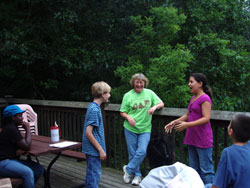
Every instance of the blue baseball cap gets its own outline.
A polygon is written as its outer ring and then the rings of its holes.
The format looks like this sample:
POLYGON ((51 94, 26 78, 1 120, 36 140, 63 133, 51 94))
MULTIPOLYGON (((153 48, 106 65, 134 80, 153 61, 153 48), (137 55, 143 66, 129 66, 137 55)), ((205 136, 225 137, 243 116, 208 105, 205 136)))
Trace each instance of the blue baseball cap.
POLYGON ((3 116, 6 117, 11 117, 17 114, 24 113, 25 111, 26 110, 21 110, 21 108, 19 106, 15 105, 10 105, 6 107, 3 112, 3 116))

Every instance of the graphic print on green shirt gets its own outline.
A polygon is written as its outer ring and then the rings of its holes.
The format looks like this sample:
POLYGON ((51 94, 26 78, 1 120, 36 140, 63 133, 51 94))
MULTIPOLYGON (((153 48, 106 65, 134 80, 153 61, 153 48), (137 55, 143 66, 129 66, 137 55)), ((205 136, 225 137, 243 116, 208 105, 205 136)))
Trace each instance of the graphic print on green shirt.
POLYGON ((150 101, 149 100, 145 100, 144 102, 144 106, 142 103, 136 104, 138 103, 134 103, 133 108, 132 106, 132 110, 142 109, 146 107, 150 104, 150 101))

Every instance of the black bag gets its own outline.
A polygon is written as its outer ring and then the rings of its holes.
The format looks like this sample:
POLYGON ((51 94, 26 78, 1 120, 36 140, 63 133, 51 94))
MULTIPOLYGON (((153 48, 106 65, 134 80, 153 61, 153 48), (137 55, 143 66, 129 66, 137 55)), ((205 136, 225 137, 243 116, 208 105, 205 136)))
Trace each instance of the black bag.
POLYGON ((167 134, 159 134, 157 135, 151 136, 151 137, 147 150, 147 156, 149 160, 150 167, 153 168, 159 167, 165 165, 169 165, 173 164, 174 160, 174 154, 172 144, 169 139, 167 134))

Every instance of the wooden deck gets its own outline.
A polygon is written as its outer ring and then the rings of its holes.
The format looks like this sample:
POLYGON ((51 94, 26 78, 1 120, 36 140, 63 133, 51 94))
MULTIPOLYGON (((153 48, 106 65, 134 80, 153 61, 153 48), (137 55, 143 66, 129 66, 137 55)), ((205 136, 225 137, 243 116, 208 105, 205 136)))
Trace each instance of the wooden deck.
MULTIPOLYGON (((85 175, 86 173, 85 171, 86 163, 85 161, 81 162, 78 162, 74 159, 62 156, 61 156, 52 167, 51 172, 51 177, 50 179, 52 188, 71 188, 84 183, 85 179, 85 175)), ((102 175, 101 180, 99 186, 101 188, 139 188, 139 186, 133 186, 130 184, 125 184, 123 181, 123 172, 109 168, 103 167, 102 170, 102 175)), ((50 155, 46 155, 39 157, 39 160, 42 165, 46 167, 48 166, 48 164, 55 155, 51 154, 50 155)), ((44 182, 43 177, 41 177, 36 186, 36 188, 43 188, 44 182)))

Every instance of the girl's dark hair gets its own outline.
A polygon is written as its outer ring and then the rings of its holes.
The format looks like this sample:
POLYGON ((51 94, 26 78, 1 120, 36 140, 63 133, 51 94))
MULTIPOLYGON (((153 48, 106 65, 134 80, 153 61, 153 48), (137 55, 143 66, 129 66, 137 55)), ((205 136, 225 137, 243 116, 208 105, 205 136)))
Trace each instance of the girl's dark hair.
POLYGON ((147 149, 147 158, 148 156, 150 166, 152 169, 158 167, 165 165, 172 165, 174 162, 174 154, 172 144, 170 140, 168 139, 168 135, 166 134, 157 134, 153 136, 152 135, 147 149))
POLYGON ((207 79, 205 75, 201 73, 193 73, 189 76, 192 77, 198 82, 202 82, 202 87, 204 92, 212 99, 213 96, 211 86, 210 88, 207 84, 207 79))
POLYGON ((232 119, 231 123, 231 127, 229 128, 232 128, 236 141, 241 142, 247 142, 250 138, 250 117, 246 115, 242 114, 238 114, 232 119))

